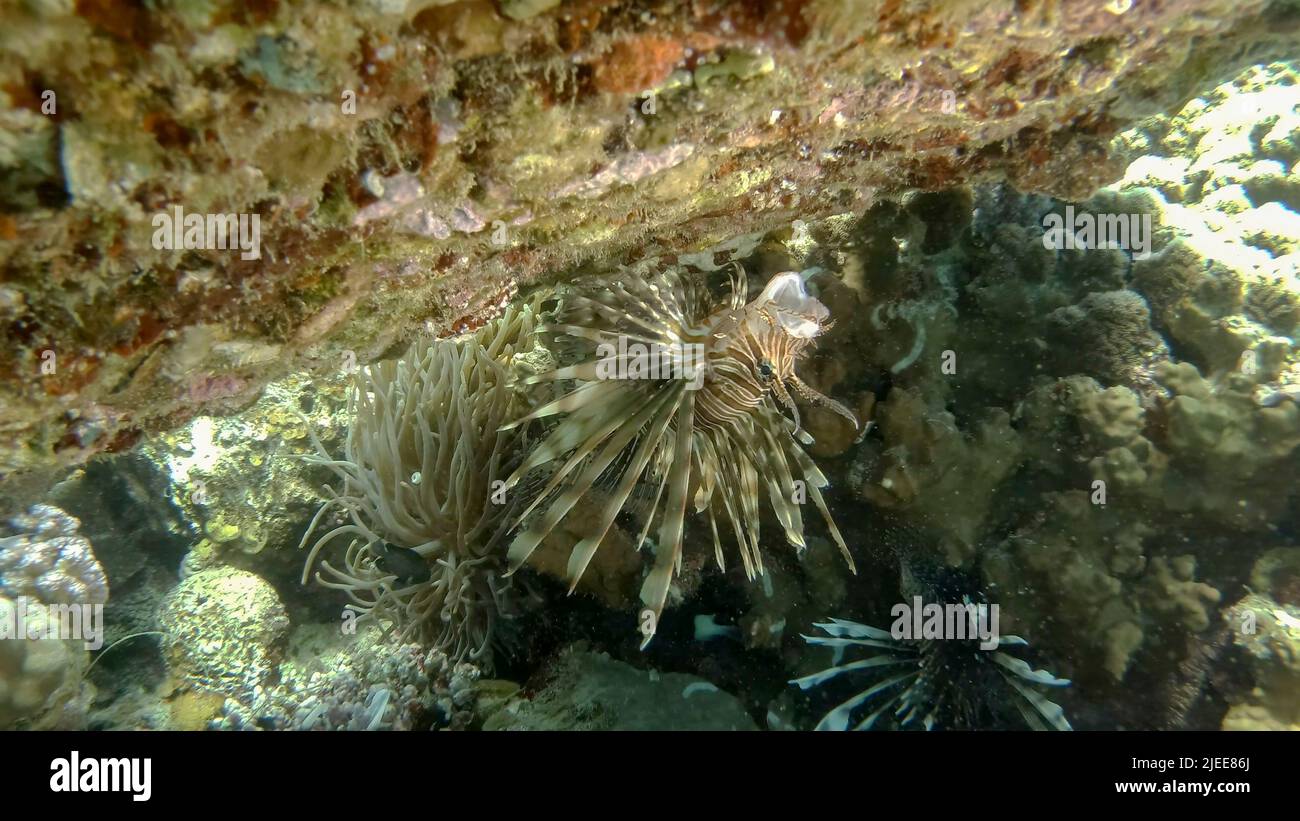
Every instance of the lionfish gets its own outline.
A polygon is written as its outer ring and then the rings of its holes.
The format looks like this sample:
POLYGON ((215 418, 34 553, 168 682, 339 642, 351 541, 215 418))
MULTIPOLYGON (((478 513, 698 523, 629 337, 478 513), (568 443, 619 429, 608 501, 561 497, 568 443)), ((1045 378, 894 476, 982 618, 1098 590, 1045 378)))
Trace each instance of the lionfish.
POLYGON ((573 547, 567 566, 571 594, 608 531, 638 486, 652 499, 635 547, 642 548, 656 519, 659 523, 653 565, 641 588, 643 649, 654 635, 675 572, 681 571, 685 509, 708 513, 717 563, 724 566, 717 519, 726 515, 749 580, 765 572, 759 546, 760 497, 764 490, 788 541, 801 552, 806 548, 800 502, 811 498, 851 571, 855 564, 820 492, 829 482, 798 443, 813 440, 802 428, 793 395, 842 415, 859 427, 851 411, 805 384, 795 372, 796 362, 806 355, 816 338, 830 328, 829 310, 807 291, 800 273, 780 273, 750 302, 745 272, 736 265, 727 297, 719 301, 708 290, 701 276, 672 268, 649 277, 607 282, 564 295, 549 330, 596 345, 595 357, 530 378, 526 381, 574 380, 576 388, 510 425, 566 413, 507 480, 508 488, 538 467, 556 462, 551 476, 514 524, 518 528, 536 510, 540 511, 514 539, 508 551, 509 573, 518 569, 583 496, 597 486, 611 487, 598 512, 594 529, 573 547))
MULTIPOLYGON (((826 622, 813 624, 826 635, 802 636, 808 644, 834 648, 835 657, 831 668, 789 682, 807 691, 843 674, 867 675, 869 684, 827 713, 816 726, 816 730, 846 730, 858 712, 868 705, 878 705, 853 726, 857 730, 869 730, 890 713, 899 728, 906 728, 918 721, 927 731, 937 727, 972 729, 1003 725, 1012 709, 1031 730, 1071 730, 1062 708, 1045 695, 1041 687, 1065 688, 1072 682, 1032 668, 1026 661, 1001 648, 1027 646, 1025 639, 1011 635, 1000 636, 994 648, 980 647, 977 639, 931 638, 897 638, 890 631, 834 617, 826 622), (865 651, 865 656, 846 663, 842 657, 848 650, 865 651)), ((966 596, 959 607, 968 612, 974 606, 966 596)))

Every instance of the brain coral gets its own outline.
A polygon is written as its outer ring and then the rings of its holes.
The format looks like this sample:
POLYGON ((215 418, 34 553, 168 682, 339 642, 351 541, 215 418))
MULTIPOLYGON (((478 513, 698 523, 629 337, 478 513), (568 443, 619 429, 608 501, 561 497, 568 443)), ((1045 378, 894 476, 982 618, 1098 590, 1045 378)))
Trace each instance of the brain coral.
POLYGON ((270 678, 283 654, 289 620, 277 594, 271 586, 254 574, 228 567, 220 567, 190 575, 167 595, 160 609, 158 620, 169 641, 169 658, 174 676, 202 688, 232 695, 249 692, 270 678))

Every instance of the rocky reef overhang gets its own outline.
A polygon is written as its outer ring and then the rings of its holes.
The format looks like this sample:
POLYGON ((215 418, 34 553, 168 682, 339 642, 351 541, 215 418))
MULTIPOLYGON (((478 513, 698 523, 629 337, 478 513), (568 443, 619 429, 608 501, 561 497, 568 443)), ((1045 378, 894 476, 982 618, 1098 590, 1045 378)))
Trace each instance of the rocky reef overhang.
POLYGON ((629 3, 600 0, 372 0, 356 4, 255 2, 150 7, 128 0, 27 3, 5 12, 0 63, 0 308, 8 342, 0 351, 0 473, 75 463, 198 415, 234 409, 250 403, 268 381, 296 371, 334 372, 391 352, 421 327, 448 334, 480 323, 523 286, 652 255, 699 250, 731 237, 866 208, 881 198, 1003 178, 1021 189, 1078 201, 1119 176, 1124 165, 1109 154, 1109 137, 1140 117, 1170 109, 1241 67, 1295 48, 1300 8, 1287 0, 913 0, 629 3))

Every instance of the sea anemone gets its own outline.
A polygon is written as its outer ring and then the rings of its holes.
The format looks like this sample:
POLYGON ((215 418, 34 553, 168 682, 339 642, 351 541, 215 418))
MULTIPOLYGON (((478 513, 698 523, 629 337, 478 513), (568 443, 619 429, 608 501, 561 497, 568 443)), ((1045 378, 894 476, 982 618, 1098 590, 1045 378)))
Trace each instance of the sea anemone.
POLYGON ((420 641, 459 661, 467 656, 482 664, 489 662, 495 626, 510 585, 502 580, 499 544, 512 511, 501 481, 516 460, 517 433, 503 428, 527 408, 511 382, 509 364, 514 354, 532 349, 536 322, 531 305, 513 307, 470 337, 451 340, 420 339, 400 360, 379 362, 358 372, 349 400, 350 423, 343 459, 332 458, 313 434, 317 454, 307 458, 332 470, 343 482, 315 516, 301 543, 306 546, 329 514, 342 514, 343 521, 313 542, 303 572, 304 585, 318 562, 317 582, 346 592, 359 619, 375 620, 403 642, 420 641), (349 540, 339 567, 320 557, 323 551, 341 537, 349 540))
POLYGON ((801 275, 791 272, 776 275, 755 299, 749 301, 745 274, 738 266, 725 299, 714 299, 700 276, 674 268, 650 275, 603 281, 563 294, 551 329, 580 342, 594 356, 527 381, 574 380, 577 387, 513 423, 567 413, 506 481, 511 487, 535 469, 556 461, 548 480, 520 515, 517 526, 529 521, 508 549, 511 572, 520 567, 582 497, 598 487, 606 491, 592 531, 573 548, 567 567, 572 592, 616 518, 640 485, 650 501, 636 549, 645 544, 654 520, 659 522, 654 564, 641 588, 641 630, 647 644, 653 636, 675 571, 681 569, 685 508, 708 512, 717 562, 724 564, 716 519, 724 514, 733 531, 748 578, 764 573, 759 546, 759 499, 764 489, 788 542, 801 551, 806 547, 800 503, 812 499, 851 570, 854 563, 819 490, 829 483, 799 444, 813 441, 802 429, 792 393, 815 405, 829 408, 858 423, 850 411, 801 382, 794 367, 829 325, 829 310, 806 291, 801 275))
MULTIPOLYGON (((829 622, 813 624, 826 635, 802 636, 808 644, 835 648, 834 667, 789 682, 806 691, 847 673, 881 674, 870 678, 873 683, 827 713, 816 726, 816 730, 846 730, 859 710, 873 701, 879 705, 853 727, 858 730, 870 729, 892 709, 892 717, 902 729, 919 720, 924 728, 972 729, 1005 726, 1017 714, 1027 727, 1037 730, 1071 730, 1061 707, 1047 698, 1039 688, 1068 686, 1070 682, 1033 668, 1026 662, 1001 648, 1027 646, 1025 639, 1009 635, 999 637, 994 648, 985 649, 971 630, 968 638, 896 638, 892 632, 833 617, 829 622), (845 652, 862 648, 875 651, 858 660, 842 663, 845 652)), ((975 615, 969 596, 959 607, 974 620, 975 615)))

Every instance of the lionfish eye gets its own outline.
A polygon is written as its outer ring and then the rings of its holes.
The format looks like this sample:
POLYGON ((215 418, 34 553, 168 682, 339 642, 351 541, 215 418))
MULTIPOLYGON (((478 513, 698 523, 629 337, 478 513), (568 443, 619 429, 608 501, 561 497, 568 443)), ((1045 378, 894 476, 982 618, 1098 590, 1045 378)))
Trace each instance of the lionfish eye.
POLYGON ((759 363, 758 370, 762 378, 766 381, 771 379, 773 375, 773 368, 769 361, 764 360, 759 363))

